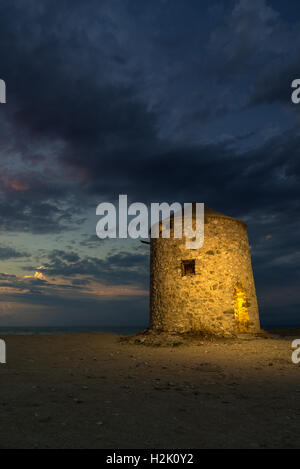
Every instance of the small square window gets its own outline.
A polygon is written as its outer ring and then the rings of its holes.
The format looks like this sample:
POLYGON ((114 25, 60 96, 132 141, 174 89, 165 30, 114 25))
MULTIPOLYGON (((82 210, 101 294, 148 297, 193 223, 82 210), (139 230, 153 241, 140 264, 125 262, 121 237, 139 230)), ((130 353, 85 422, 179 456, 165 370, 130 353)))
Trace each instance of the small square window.
POLYGON ((182 263, 182 276, 186 276, 195 275, 195 260, 183 260, 182 263))

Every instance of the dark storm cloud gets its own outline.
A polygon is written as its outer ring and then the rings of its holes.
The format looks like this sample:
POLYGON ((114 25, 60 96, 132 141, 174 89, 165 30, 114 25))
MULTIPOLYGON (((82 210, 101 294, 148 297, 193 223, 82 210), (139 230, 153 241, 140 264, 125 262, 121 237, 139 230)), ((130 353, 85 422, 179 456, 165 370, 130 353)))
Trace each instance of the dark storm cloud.
MULTIPOLYGON (((92 235, 82 235, 82 239, 79 243, 79 246, 84 247, 86 247, 90 249, 94 249, 95 247, 99 247, 100 240, 97 236, 96 233, 92 235)), ((103 245, 103 243, 107 243, 109 240, 109 238, 107 238, 101 240, 101 245, 103 245)))
MULTIPOLYGON (((214 144, 206 145, 176 142, 159 138, 157 130, 165 112, 159 106, 150 111, 145 98, 143 69, 134 77, 134 68, 119 69, 118 81, 115 77, 116 69, 111 64, 111 57, 118 57, 127 52, 119 44, 118 38, 126 24, 126 14, 123 23, 113 23, 122 9, 119 1, 109 15, 101 5, 97 11, 94 1, 85 11, 75 2, 72 11, 72 23, 64 16, 69 3, 64 1, 59 11, 52 10, 48 16, 50 3, 44 1, 39 9, 29 8, 24 12, 18 4, 13 3, 2 11, 0 34, 11 39, 7 46, 12 48, 8 54, 6 40, 5 57, 1 65, 7 73, 18 104, 8 113, 12 121, 35 138, 42 136, 62 142, 62 146, 58 152, 59 161, 82 179, 81 190, 108 197, 124 192, 141 199, 172 198, 200 199, 219 205, 218 193, 222 192, 222 199, 235 208, 235 203, 255 204, 255 197, 261 197, 260 190, 252 190, 249 198, 249 185, 261 188, 261 181, 254 176, 265 178, 269 168, 266 163, 256 172, 252 170, 264 149, 241 157, 229 147, 214 144), (14 15, 18 18, 19 31, 12 33, 9 18, 14 15), (13 65, 19 61, 24 64, 21 81, 13 65), (101 28, 96 28, 90 15, 96 10, 101 28), (95 39, 104 39, 104 44, 95 55, 95 39), (27 33, 25 56, 20 38, 27 33), (66 24, 63 33, 57 27, 64 19, 66 24), (119 27, 112 36, 113 25, 119 27), (89 23, 91 30, 84 29, 89 23), (13 64, 10 55, 15 57, 13 64)), ((226 12, 224 25, 212 30, 206 52, 208 58, 221 67, 235 71, 234 63, 239 64, 240 69, 236 71, 237 77, 248 72, 251 59, 266 53, 274 53, 276 46, 273 42, 278 14, 262 0, 251 1, 243 0, 226 12), (213 59, 215 50, 217 57, 213 59)), ((57 230, 59 216, 66 217, 65 224, 70 223, 70 215, 59 213, 60 207, 48 202, 50 195, 40 190, 41 201, 37 202, 33 192, 28 195, 28 201, 32 208, 32 220, 37 219, 43 230, 57 230)), ((205 121, 209 108, 212 116, 216 111, 213 94, 209 92, 204 107, 184 115, 187 121, 205 121)), ((138 45, 134 51, 131 44, 127 57, 129 62, 139 54, 138 45)), ((21 220, 26 209, 17 206, 15 210, 21 220)), ((118 67, 128 62, 124 59, 118 62, 118 67)), ((167 40, 164 47, 174 49, 167 40)), ((177 92, 182 84, 179 78, 177 92)), ((221 70, 215 72, 222 76, 221 70)))
MULTIPOLYGON (((13 109, 8 109, 8 116, 34 136, 44 135, 51 138, 56 138, 72 146, 75 155, 82 157, 82 151, 87 152, 96 145, 100 152, 106 153, 108 148, 118 148, 125 140, 132 148, 154 138, 154 116, 137 98, 137 87, 133 83, 126 85, 125 76, 122 83, 112 83, 112 75, 106 71, 111 61, 104 49, 95 50, 95 39, 103 39, 110 44, 108 34, 110 26, 105 9, 106 2, 99 4, 92 2, 88 8, 82 8, 81 2, 63 2, 59 10, 52 9, 52 2, 44 1, 39 8, 20 8, 18 2, 11 3, 11 7, 2 8, 0 20, 0 33, 3 39, 0 48, 2 57, 1 67, 17 103, 13 109), (96 30, 97 36, 92 38, 91 15, 97 11, 101 27, 96 30), (72 5, 73 21, 67 17, 68 9, 72 5), (13 17, 18 21, 18 32, 13 29, 13 17), (63 20, 65 28, 63 32, 59 31, 58 26, 63 20), (22 65, 22 77, 17 73, 16 64, 18 68, 22 65), (24 52, 23 41, 25 35, 27 47, 24 52), (91 31, 84 29, 89 25, 91 31)), ((117 41, 112 41, 111 47, 118 47, 117 41)))
MULTIPOLYGON (((285 209, 294 212, 298 209, 299 199, 299 151, 300 137, 296 130, 269 139, 264 145, 252 150, 241 153, 236 151, 229 145, 224 144, 177 148, 139 164, 133 164, 120 163, 120 168, 127 182, 131 178, 135 193, 139 199, 166 200, 205 200, 206 203, 243 216, 252 211, 257 211, 260 207, 266 212, 285 209)), ((115 177, 116 188, 121 192, 126 189, 122 178, 115 177)), ((100 190, 95 181, 94 191, 100 190)))
POLYGON ((297 110, 291 101, 291 95, 293 90, 291 87, 292 81, 300 76, 299 67, 299 56, 297 53, 297 58, 292 60, 292 62, 286 65, 281 62, 272 65, 254 85, 253 87, 253 91, 250 98, 249 106, 255 106, 265 104, 271 105, 279 103, 287 107, 296 112, 297 110))
MULTIPOLYGON (((99 3, 93 2, 85 9, 80 2, 62 2, 59 10, 53 9, 51 2, 45 1, 39 4, 39 8, 33 3, 5 2, 0 5, 0 73, 7 81, 10 94, 9 103, 3 110, 5 120, 10 124, 16 136, 13 143, 5 144, 11 135, 11 129, 3 125, 1 142, 5 150, 7 146, 16 154, 20 153, 24 162, 30 165, 39 160, 42 168, 34 174, 31 167, 29 175, 16 165, 14 169, 19 182, 11 176, 3 178, 4 193, 0 202, 0 214, 3 229, 39 233, 50 233, 62 231, 75 222, 73 215, 85 205, 86 200, 79 196, 76 183, 83 180, 88 183, 93 167, 97 166, 97 177, 103 181, 108 181, 108 186, 104 183, 102 193, 111 194, 114 176, 119 160, 135 156, 136 160, 144 157, 157 145, 155 113, 149 110, 138 94, 138 85, 118 71, 126 61, 116 59, 120 47, 110 31, 114 27, 105 6, 108 2, 99 3), (91 26, 95 9, 99 19, 91 26), (82 158, 87 158, 87 166, 82 165, 82 158), (111 48, 111 54, 107 55, 106 45, 111 48), (73 13, 73 20, 69 18, 69 8, 73 13), (52 158, 54 166, 49 176, 52 158), (61 163, 68 169, 62 171, 61 163), (48 145, 50 152, 44 152, 48 145), (55 181, 56 174, 60 180, 55 181)), ((81 184, 81 193, 86 185, 81 184)))
POLYGON ((11 247, 3 246, 0 245, 0 260, 4 260, 22 258, 31 256, 30 255, 30 254, 25 252, 19 251, 11 247))
POLYGON ((74 263, 79 261, 81 259, 80 258, 77 253, 73 252, 66 252, 59 250, 55 250, 49 254, 49 259, 54 262, 59 259, 63 261, 67 261, 69 263, 74 263))
POLYGON ((20 294, 28 295, 32 294, 41 296, 56 295, 63 295, 74 294, 74 292, 80 293, 81 287, 84 283, 76 285, 49 281, 45 278, 40 278, 31 276, 19 277, 18 276, 1 273, 0 276, 0 287, 5 287, 4 291, 1 291, 1 301, 4 301, 4 295, 7 291, 7 289, 12 289, 11 296, 16 295, 16 300, 21 298, 20 294))
POLYGON ((74 228, 73 214, 62 209, 51 203, 31 200, 27 204, 23 199, 15 200, 3 198, 0 201, 0 218, 2 223, 1 230, 6 231, 15 231, 40 234, 56 233, 74 228))
POLYGON ((11 281, 16 279, 16 277, 17 276, 8 274, 2 273, 0 273, 0 281, 11 281))
MULTIPOLYGON (((43 262, 43 268, 39 270, 48 277, 55 277, 55 276, 68 278, 78 276, 84 276, 87 281, 92 279, 106 285, 147 285, 148 277, 147 272, 148 256, 142 253, 121 252, 109 255, 104 259, 93 257, 81 257, 76 253, 66 253, 63 251, 55 250, 48 255, 49 261, 43 262)), ((25 266, 23 270, 30 271, 35 270, 34 266, 25 266)), ((72 285, 83 285, 85 284, 76 282, 72 285)))
MULTIPOLYGON (((49 6, 48 2, 44 2, 40 11, 28 10, 21 22, 25 32, 28 21, 37 20, 35 28, 29 33, 27 55, 36 54, 38 60, 26 58, 21 82, 13 79, 18 100, 18 106, 12 116, 13 121, 36 137, 43 135, 62 141, 63 147, 58 155, 61 163, 74 170, 74 174, 84 179, 82 189, 101 196, 111 196, 123 192, 140 199, 174 198, 201 199, 220 206, 220 194, 229 207, 235 211, 242 207, 249 210, 262 196, 267 206, 278 193, 278 180, 265 184, 270 170, 280 172, 283 165, 276 159, 272 162, 268 156, 261 162, 265 147, 242 156, 225 145, 174 144, 158 137, 157 128, 161 116, 156 111, 150 111, 142 100, 138 80, 127 83, 122 73, 123 83, 112 84, 107 75, 107 58, 100 49, 98 58, 94 57, 94 45, 88 33, 80 28, 88 20, 86 11, 81 22, 67 23, 63 36, 58 33, 54 19, 61 20, 64 10, 56 18, 54 12, 48 17, 44 14, 49 6), (41 36, 35 31, 47 24, 47 32, 41 36), (77 54, 73 53, 75 45, 80 46, 77 54), (81 60, 86 67, 76 67, 81 60), (100 70, 105 63, 105 73, 100 70), (76 44, 70 42, 71 36, 76 44)), ((261 53, 274 52, 273 36, 277 14, 262 1, 251 2, 245 0, 240 2, 228 13, 225 25, 212 32, 208 48, 212 59, 214 49, 218 54, 215 63, 234 71, 233 61, 239 64, 240 70, 235 70, 239 76, 248 71, 249 60, 257 57, 257 45, 262 45, 261 53), (226 41, 224 55, 218 53, 226 41)), ((59 208, 53 204, 31 201, 32 220, 37 220, 42 230, 56 231, 58 224, 54 222, 60 217, 59 208)), ((206 111, 199 110, 188 119, 205 120, 206 111)), ((73 12, 78 21, 81 10, 76 3, 73 12)), ((12 53, 18 52, 19 43, 14 37, 12 53)), ((4 34, 9 27, 4 15, 3 20, 4 34)), ((116 40, 111 42, 112 51, 119 48, 116 40)), ((111 28, 104 22, 102 26, 105 33, 111 28)), ((66 224, 70 222, 70 215, 64 213, 66 224)), ((216 107, 211 102, 208 107, 212 110, 216 107)), ((20 207, 20 216, 21 220, 24 210, 20 207)), ((282 195, 284 183, 279 188, 282 195)), ((12 14, 13 8, 6 11, 12 14)), ((289 143, 285 142, 287 152, 289 143)))
MULTIPOLYGON (((18 170, 18 165, 13 165, 13 169, 5 170, 1 170, 0 175, 0 209, 1 231, 7 231, 26 232, 43 234, 44 233, 56 233, 76 228, 77 224, 83 222, 85 218, 85 214, 83 208, 84 203, 72 192, 69 181, 60 181, 52 171, 48 170, 49 175, 34 169, 18 170)), ((5 160, 3 154, 1 159, 5 160)))
POLYGON ((269 3, 263 0, 240 0, 233 5, 230 9, 226 8, 225 12, 221 9, 218 15, 221 19, 221 24, 214 29, 211 33, 207 46, 209 52, 208 61, 208 70, 212 73, 221 81, 245 78, 245 74, 252 74, 258 71, 260 66, 264 64, 264 60, 267 54, 272 57, 278 50, 280 43, 281 34, 278 18, 278 14, 269 3))
POLYGON ((90 284, 90 280, 86 279, 73 279, 71 283, 73 284, 71 285, 78 286, 86 286, 90 284))
MULTIPOLYGON (((40 279, 31 277, 29 278, 20 278, 13 275, 9 275, 1 273, 0 276, 0 287, 10 288, 16 291, 22 291, 27 290, 25 291, 33 292, 36 294, 41 294, 42 292, 40 287, 45 287, 47 283, 45 280, 40 279)), ((3 293, 1 292, 1 298, 3 293)))
POLYGON ((251 227, 249 230, 250 238, 255 239, 255 243, 252 248, 252 253, 255 269, 256 278, 258 285, 271 286, 278 288, 292 285, 297 286, 300 281, 300 273, 299 264, 300 248, 298 235, 300 227, 300 221, 292 214, 288 212, 284 215, 279 216, 276 214, 265 215, 264 219, 260 218, 251 220, 251 227))

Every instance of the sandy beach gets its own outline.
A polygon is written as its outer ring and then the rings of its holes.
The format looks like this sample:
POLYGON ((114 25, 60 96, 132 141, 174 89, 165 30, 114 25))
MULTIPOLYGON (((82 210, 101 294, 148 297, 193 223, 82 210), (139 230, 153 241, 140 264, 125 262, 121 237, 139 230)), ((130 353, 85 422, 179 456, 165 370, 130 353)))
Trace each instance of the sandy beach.
POLYGON ((182 448, 300 448, 300 366, 291 362, 291 334, 265 339, 219 341, 215 342, 203 341, 200 345, 156 347, 123 343, 118 335, 106 333, 84 333, 59 335, 3 336, 7 346, 7 364, 0 366, 0 448, 182 448))

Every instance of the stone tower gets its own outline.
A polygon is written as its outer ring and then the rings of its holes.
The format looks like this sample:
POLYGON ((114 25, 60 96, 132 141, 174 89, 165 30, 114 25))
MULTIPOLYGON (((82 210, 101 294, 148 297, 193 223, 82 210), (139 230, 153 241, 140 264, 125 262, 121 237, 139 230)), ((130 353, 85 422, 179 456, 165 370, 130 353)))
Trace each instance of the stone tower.
POLYGON ((151 238, 150 249, 150 329, 158 331, 182 332, 195 331, 208 332, 219 335, 231 335, 237 333, 254 333, 260 331, 259 315, 246 225, 243 221, 227 216, 205 207, 204 218, 204 246, 199 249, 186 249, 184 237, 180 239, 173 239, 171 230, 171 238, 151 238))

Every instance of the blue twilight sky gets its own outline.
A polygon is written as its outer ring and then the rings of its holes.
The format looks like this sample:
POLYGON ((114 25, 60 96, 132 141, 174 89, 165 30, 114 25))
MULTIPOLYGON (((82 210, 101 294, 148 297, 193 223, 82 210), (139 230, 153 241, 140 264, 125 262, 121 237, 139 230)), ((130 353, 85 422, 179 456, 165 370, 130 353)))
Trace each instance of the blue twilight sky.
POLYGON ((188 0, 63 0, 56 2, 45 0, 0 0, 0 77, 7 83, 7 104, 0 104, 0 261, 0 326, 122 325, 147 324, 149 247, 132 240, 98 240, 95 234, 97 204, 102 201, 115 201, 119 194, 128 194, 130 201, 151 202, 158 201, 203 202, 219 211, 244 219, 248 224, 261 317, 264 323, 300 324, 300 248, 299 243, 300 107, 291 103, 291 81, 300 77, 300 3, 295 1, 263 0, 210 1, 188 0))

